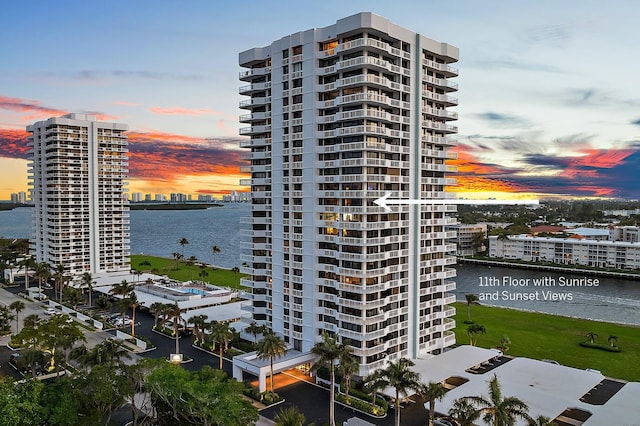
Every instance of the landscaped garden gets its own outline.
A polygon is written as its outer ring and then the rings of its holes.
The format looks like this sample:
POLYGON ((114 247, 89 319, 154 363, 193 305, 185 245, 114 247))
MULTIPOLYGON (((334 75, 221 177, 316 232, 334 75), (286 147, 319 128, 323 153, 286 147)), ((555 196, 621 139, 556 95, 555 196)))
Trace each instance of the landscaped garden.
MULTIPOLYGON (((589 368, 599 370, 606 376, 632 381, 640 381, 640 327, 617 324, 502 308, 475 305, 471 305, 471 321, 484 326, 486 333, 474 336, 477 346, 491 348, 499 346, 504 336, 510 341, 506 355, 525 357, 536 359, 552 359, 563 365, 584 369, 589 368), (617 347, 618 351, 600 350, 602 346, 617 347)), ((456 339, 458 344, 469 344, 467 316, 467 305, 463 303, 456 303, 456 339)))
POLYGON ((217 286, 241 289, 240 282, 240 278, 246 276, 237 271, 211 267, 187 260, 180 260, 144 255, 131 255, 131 268, 135 271, 152 273, 160 275, 165 275, 172 279, 180 281, 185 281, 196 280, 206 282, 217 286))

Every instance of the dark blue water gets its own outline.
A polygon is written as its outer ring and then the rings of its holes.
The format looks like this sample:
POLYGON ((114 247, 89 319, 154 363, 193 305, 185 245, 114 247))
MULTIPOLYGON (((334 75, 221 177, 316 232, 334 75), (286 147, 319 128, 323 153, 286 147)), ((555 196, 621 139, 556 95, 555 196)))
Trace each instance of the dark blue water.
MULTIPOLYGON (((204 210, 136 210, 130 212, 131 227, 131 254, 145 254, 171 258, 174 253, 184 253, 185 259, 194 256, 200 261, 227 268, 242 265, 239 259, 240 247, 240 227, 239 218, 250 215, 250 204, 232 203, 219 207, 214 207, 204 210), (211 250, 215 244, 221 251, 214 257, 211 250), (189 243, 183 247, 178 242, 185 237, 189 243)), ((30 218, 32 208, 19 208, 9 211, 0 211, 0 238, 29 238, 31 233, 30 218)))
MULTIPOLYGON (((494 294, 499 291, 499 300, 486 300, 483 304, 516 308, 562 315, 640 325, 640 281, 610 278, 481 266, 465 264, 457 266, 458 271, 456 297, 463 302, 467 293, 480 294, 494 294), (598 286, 580 287, 560 286, 562 276, 566 279, 599 278, 598 286), (502 286, 504 277, 512 277, 507 282, 528 283, 524 286, 502 286), (534 281, 551 283, 555 282, 556 286, 536 287, 534 281), (530 300, 522 300, 525 294, 531 295, 537 291, 539 296, 530 300), (501 286, 484 286, 492 282, 501 286)), ((223 207, 216 207, 204 210, 155 211, 131 211, 131 254, 141 253, 171 258, 173 253, 182 253, 183 249, 177 241, 185 237, 190 243, 184 247, 184 257, 195 256, 198 260, 227 268, 240 266, 240 217, 250 216, 250 204, 228 204, 223 207), (212 245, 217 245, 222 251, 214 257, 212 252, 212 245)), ((0 211, 0 236, 6 238, 30 238, 30 208, 21 208, 10 211, 0 211)))

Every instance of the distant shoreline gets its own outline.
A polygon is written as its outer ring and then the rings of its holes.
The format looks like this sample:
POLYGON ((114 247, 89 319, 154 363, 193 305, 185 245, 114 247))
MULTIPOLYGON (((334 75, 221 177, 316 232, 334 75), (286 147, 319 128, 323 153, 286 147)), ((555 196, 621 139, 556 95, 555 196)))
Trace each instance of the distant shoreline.
POLYGON ((130 210, 202 210, 207 209, 211 207, 224 207, 224 204, 216 203, 147 203, 130 203, 130 210))

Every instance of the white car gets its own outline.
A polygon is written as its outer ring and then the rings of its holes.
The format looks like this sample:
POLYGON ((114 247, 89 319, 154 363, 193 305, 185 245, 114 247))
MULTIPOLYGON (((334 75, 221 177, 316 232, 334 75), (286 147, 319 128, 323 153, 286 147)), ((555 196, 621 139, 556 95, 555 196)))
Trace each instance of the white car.
POLYGON ((55 315, 61 312, 56 309, 51 307, 47 309, 46 308, 45 313, 47 315, 55 315))

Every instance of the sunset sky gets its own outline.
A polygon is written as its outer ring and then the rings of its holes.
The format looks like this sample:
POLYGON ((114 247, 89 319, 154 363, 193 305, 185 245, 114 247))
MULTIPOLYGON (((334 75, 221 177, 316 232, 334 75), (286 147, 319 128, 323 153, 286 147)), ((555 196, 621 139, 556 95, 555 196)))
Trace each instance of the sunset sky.
POLYGON ((334 23, 339 18, 369 10, 413 31, 460 47, 458 107, 459 194, 481 198, 515 194, 543 198, 547 196, 640 198, 640 31, 636 28, 640 7, 634 0, 599 1, 581 0, 521 2, 459 0, 454 2, 432 1, 260 1, 242 2, 199 0, 187 1, 122 1, 94 2, 61 0, 57 2, 3 2, 0 28, 0 200, 9 199, 10 193, 27 190, 27 156, 25 126, 35 121, 72 112, 93 113, 104 119, 130 125, 130 190, 151 193, 223 194, 238 187, 242 150, 238 149, 239 109, 238 52, 264 45, 291 33, 334 23))

